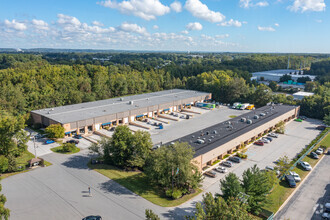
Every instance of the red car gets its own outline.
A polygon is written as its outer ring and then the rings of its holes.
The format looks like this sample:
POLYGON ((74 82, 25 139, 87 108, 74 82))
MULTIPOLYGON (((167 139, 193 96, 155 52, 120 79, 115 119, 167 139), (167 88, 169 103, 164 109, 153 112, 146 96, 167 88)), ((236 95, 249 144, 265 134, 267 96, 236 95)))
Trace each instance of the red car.
POLYGON ((264 142, 260 141, 254 142, 255 146, 256 145, 264 146, 264 142))

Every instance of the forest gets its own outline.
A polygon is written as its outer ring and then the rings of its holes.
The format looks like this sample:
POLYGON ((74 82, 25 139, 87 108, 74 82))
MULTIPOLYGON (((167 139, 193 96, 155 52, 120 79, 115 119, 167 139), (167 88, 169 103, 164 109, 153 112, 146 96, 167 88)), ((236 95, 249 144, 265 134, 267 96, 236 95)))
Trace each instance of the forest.
POLYGON ((310 90, 317 94, 298 102, 292 100, 292 96, 274 95, 271 88, 250 80, 252 72, 274 69, 282 69, 287 67, 288 55, 260 54, 202 54, 194 55, 179 53, 118 53, 22 53, 0 54, 0 111, 16 116, 28 114, 31 110, 98 100, 127 95, 143 93, 175 88, 182 88, 212 92, 216 101, 227 103, 238 101, 254 103, 259 107, 271 101, 292 104, 300 104, 302 108, 301 112, 307 116, 321 119, 329 113, 329 81, 323 77, 329 77, 329 61, 323 57, 319 63, 317 56, 301 55, 290 55, 290 64, 298 68, 303 61, 311 66, 309 72, 317 75, 323 79, 313 83, 310 90))

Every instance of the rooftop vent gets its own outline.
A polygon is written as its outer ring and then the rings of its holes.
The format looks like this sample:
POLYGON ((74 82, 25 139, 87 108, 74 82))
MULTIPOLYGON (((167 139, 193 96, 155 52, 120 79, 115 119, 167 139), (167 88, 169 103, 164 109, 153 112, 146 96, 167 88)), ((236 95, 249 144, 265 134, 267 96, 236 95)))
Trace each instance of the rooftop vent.
POLYGON ((259 116, 258 115, 254 115, 254 119, 259 119, 259 116))
POLYGON ((252 124, 252 120, 247 120, 247 124, 252 124))
POLYGON ((241 122, 246 122, 246 118, 242 117, 244 118, 241 118, 241 122))
POLYGON ((123 101, 125 99, 122 97, 121 96, 120 101, 123 101))
POLYGON ((47 114, 50 114, 50 111, 48 111, 47 114))
POLYGON ((135 103, 133 101, 129 101, 129 104, 132 105, 135 103))

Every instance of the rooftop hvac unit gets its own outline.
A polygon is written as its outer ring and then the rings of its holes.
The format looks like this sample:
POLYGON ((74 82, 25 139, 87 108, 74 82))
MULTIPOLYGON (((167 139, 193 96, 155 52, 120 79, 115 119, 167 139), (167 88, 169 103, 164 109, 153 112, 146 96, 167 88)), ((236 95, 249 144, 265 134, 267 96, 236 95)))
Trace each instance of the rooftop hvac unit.
POLYGON ((259 116, 258 115, 254 115, 254 119, 259 119, 259 116))
POLYGON ((123 101, 125 99, 122 97, 121 96, 120 101, 123 101))
POLYGON ((241 118, 241 122, 246 122, 246 118, 242 117, 244 118, 241 118))
POLYGON ((132 105, 135 103, 133 101, 129 101, 129 104, 132 105))
POLYGON ((252 124, 252 120, 247 120, 247 124, 252 124))
POLYGON ((199 140, 198 138, 197 143, 202 144, 206 143, 205 142, 204 140, 200 139, 199 140))

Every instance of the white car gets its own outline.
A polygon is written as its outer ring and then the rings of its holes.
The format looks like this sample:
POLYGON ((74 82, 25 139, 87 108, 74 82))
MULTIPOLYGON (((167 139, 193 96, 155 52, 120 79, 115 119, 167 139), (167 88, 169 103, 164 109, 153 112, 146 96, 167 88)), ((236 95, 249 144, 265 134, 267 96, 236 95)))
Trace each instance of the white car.
POLYGON ((270 140, 266 139, 267 138, 262 138, 261 141, 265 143, 270 143, 270 140))
POLYGON ((300 164, 306 171, 310 171, 312 168, 310 164, 306 162, 302 161, 301 160, 300 164))
POLYGON ((323 154, 323 149, 321 148, 319 148, 314 152, 319 155, 323 154))
POLYGON ((224 167, 219 166, 215 168, 215 170, 221 173, 225 173, 229 171, 224 167))
POLYGON ((181 119, 185 119, 186 117, 183 115, 180 116, 181 119))
POLYGON ((298 176, 300 175, 293 171, 288 172, 291 174, 289 175, 292 175, 295 181, 296 182, 300 182, 301 180, 300 176, 298 176))
POLYGON ((268 136, 276 138, 278 138, 278 134, 274 133, 269 133, 268 136))
POLYGON ((329 220, 330 218, 330 212, 324 212, 322 215, 323 220, 324 219, 328 219, 329 220))

